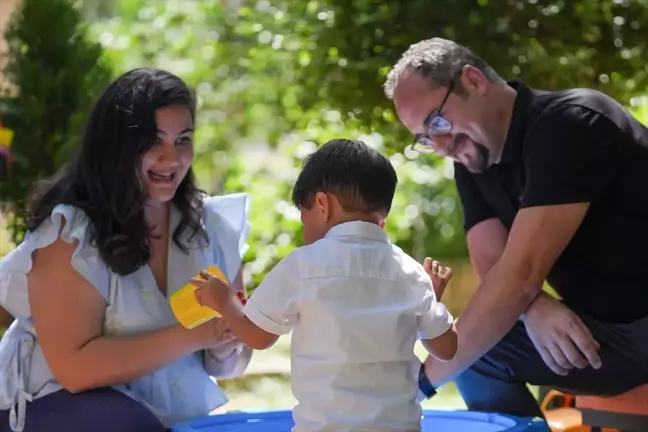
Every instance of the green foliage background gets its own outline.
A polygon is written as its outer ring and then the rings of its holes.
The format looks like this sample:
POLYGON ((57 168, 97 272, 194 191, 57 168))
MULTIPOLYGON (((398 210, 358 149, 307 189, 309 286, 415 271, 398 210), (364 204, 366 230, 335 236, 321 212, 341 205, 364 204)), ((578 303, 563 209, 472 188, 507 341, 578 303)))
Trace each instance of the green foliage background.
POLYGON ((0 182, 0 210, 9 211, 12 217, 8 220, 13 242, 19 242, 24 234, 21 225, 23 213, 23 201, 32 182, 38 178, 50 175, 68 159, 80 138, 87 115, 95 99, 111 78, 112 72, 105 62, 101 45, 89 38, 88 29, 81 14, 66 0, 24 0, 12 16, 4 35, 9 47, 8 62, 3 71, 4 79, 0 101, 1 118, 5 126, 14 130, 15 134, 11 149, 18 161, 10 169, 7 179, 0 182))
POLYGON ((645 29, 648 25, 648 0, 574 0, 570 1, 510 0, 381 0, 278 0, 118 0, 113 3, 96 0, 84 0, 82 12, 90 25, 90 34, 74 12, 59 13, 37 5, 71 5, 65 0, 22 0, 42 16, 20 25, 34 28, 18 38, 14 23, 12 52, 16 72, 9 75, 29 98, 8 99, 19 107, 6 110, 5 118, 17 131, 16 151, 31 163, 44 148, 51 159, 46 167, 24 163, 14 174, 12 186, 0 185, 1 195, 12 207, 35 178, 49 173, 68 157, 90 103, 108 78, 136 66, 159 66, 178 74, 197 90, 200 106, 195 167, 202 187, 212 193, 246 191, 252 195, 252 232, 245 270, 251 288, 257 284, 268 269, 302 240, 298 214, 288 200, 301 158, 332 137, 361 138, 389 154, 398 172, 400 184, 387 228, 393 240, 419 259, 427 254, 446 259, 466 257, 461 211, 452 181, 452 166, 436 158, 415 158, 405 150, 411 138, 396 120, 391 104, 383 95, 381 85, 388 70, 409 44, 428 37, 445 35, 471 47, 507 78, 520 76, 534 86, 549 89, 572 87, 596 87, 628 104, 633 96, 644 94, 648 81, 648 67, 640 54, 646 47, 645 29), (46 43, 60 57, 53 60, 44 55, 27 63, 23 55, 46 43), (31 90, 29 70, 48 84, 44 94, 31 90), (34 139, 36 125, 53 125, 48 139, 34 139), (49 29, 45 37, 34 29, 49 29), (8 201, 5 194, 10 186, 13 192, 8 201), (56 104, 62 97, 67 101, 63 107, 56 104))
POLYGON ((246 191, 252 195, 252 221, 251 247, 245 258, 246 279, 253 288, 270 267, 301 242, 299 215, 290 202, 290 192, 302 158, 326 140, 336 137, 357 137, 390 153, 399 174, 399 189, 388 224, 388 230, 394 240, 420 257, 425 255, 464 256, 465 251, 460 228, 461 216, 452 184, 447 181, 451 174, 450 166, 432 158, 422 164, 404 157, 393 135, 371 131, 370 127, 336 109, 331 101, 314 99, 305 108, 303 79, 306 69, 306 54, 310 49, 299 28, 308 23, 292 13, 292 8, 279 9, 273 4, 240 2, 238 7, 224 7, 219 3, 204 1, 185 2, 129 0, 119 3, 114 17, 97 21, 93 26, 97 38, 103 43, 110 62, 120 71, 143 65, 163 67, 178 73, 197 89, 200 103, 199 125, 196 137, 197 158, 195 167, 202 186, 212 193, 246 191))

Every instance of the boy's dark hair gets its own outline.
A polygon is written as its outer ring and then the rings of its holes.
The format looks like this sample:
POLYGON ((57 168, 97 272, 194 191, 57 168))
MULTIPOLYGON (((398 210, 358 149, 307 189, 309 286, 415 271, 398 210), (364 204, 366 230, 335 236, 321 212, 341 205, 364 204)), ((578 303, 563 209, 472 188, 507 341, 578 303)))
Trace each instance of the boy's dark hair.
POLYGON ((314 198, 317 192, 331 193, 337 196, 343 209, 348 212, 380 212, 386 216, 390 210, 397 183, 397 175, 389 159, 361 141, 342 139, 333 139, 305 158, 303 162, 301 171, 293 188, 292 201, 298 207, 311 208, 314 202, 314 198))

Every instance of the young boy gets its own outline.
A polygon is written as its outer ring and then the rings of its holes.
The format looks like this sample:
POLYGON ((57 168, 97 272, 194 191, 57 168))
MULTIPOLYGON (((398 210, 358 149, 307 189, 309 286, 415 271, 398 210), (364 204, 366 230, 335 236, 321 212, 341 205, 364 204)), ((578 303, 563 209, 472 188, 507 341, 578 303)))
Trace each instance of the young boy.
POLYGON ((244 307, 225 283, 205 272, 191 281, 197 286, 196 295, 199 303, 219 311, 237 338, 254 349, 265 349, 273 345, 279 336, 293 331, 291 351, 292 389, 299 404, 294 408, 295 432, 348 431, 420 431, 421 408, 417 401, 417 379, 420 363, 413 351, 417 335, 431 355, 445 361, 453 357, 458 346, 452 317, 444 306, 436 300, 434 287, 441 294, 451 274, 450 270, 427 259, 428 270, 390 242, 383 229, 397 184, 396 172, 388 159, 362 142, 338 139, 330 141, 306 158, 293 190, 293 201, 300 211, 304 229, 305 246, 295 249, 271 270, 244 307))

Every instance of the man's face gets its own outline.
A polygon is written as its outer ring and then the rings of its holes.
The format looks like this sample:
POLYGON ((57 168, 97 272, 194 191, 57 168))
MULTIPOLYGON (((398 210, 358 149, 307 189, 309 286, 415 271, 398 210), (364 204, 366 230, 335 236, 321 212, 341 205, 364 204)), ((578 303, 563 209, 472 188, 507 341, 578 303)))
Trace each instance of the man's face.
POLYGON ((498 148, 489 140, 485 99, 489 82, 477 71, 464 69, 463 73, 458 79, 468 94, 466 98, 453 92, 453 88, 443 87, 431 89, 428 82, 418 74, 413 73, 403 78, 399 84, 394 95, 394 101, 397 114, 402 123, 415 135, 418 142, 438 155, 450 158, 462 164, 471 172, 482 172, 497 161, 499 155, 498 148))

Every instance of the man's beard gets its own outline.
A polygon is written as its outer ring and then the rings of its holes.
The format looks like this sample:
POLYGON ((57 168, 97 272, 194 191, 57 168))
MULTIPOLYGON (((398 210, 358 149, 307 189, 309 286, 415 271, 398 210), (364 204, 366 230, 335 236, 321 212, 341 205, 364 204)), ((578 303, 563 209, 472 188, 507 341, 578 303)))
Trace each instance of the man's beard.
POLYGON ((490 161, 491 153, 489 149, 482 144, 474 142, 474 144, 476 151, 477 156, 476 157, 476 170, 475 172, 479 173, 483 172, 490 167, 490 161))
POLYGON ((491 163, 491 151, 484 145, 474 141, 464 134, 460 134, 455 140, 453 144, 455 155, 456 158, 457 154, 456 150, 461 150, 463 146, 472 145, 475 150, 475 156, 474 163, 467 164, 463 163, 467 170, 473 173, 481 173, 488 169, 491 163))

